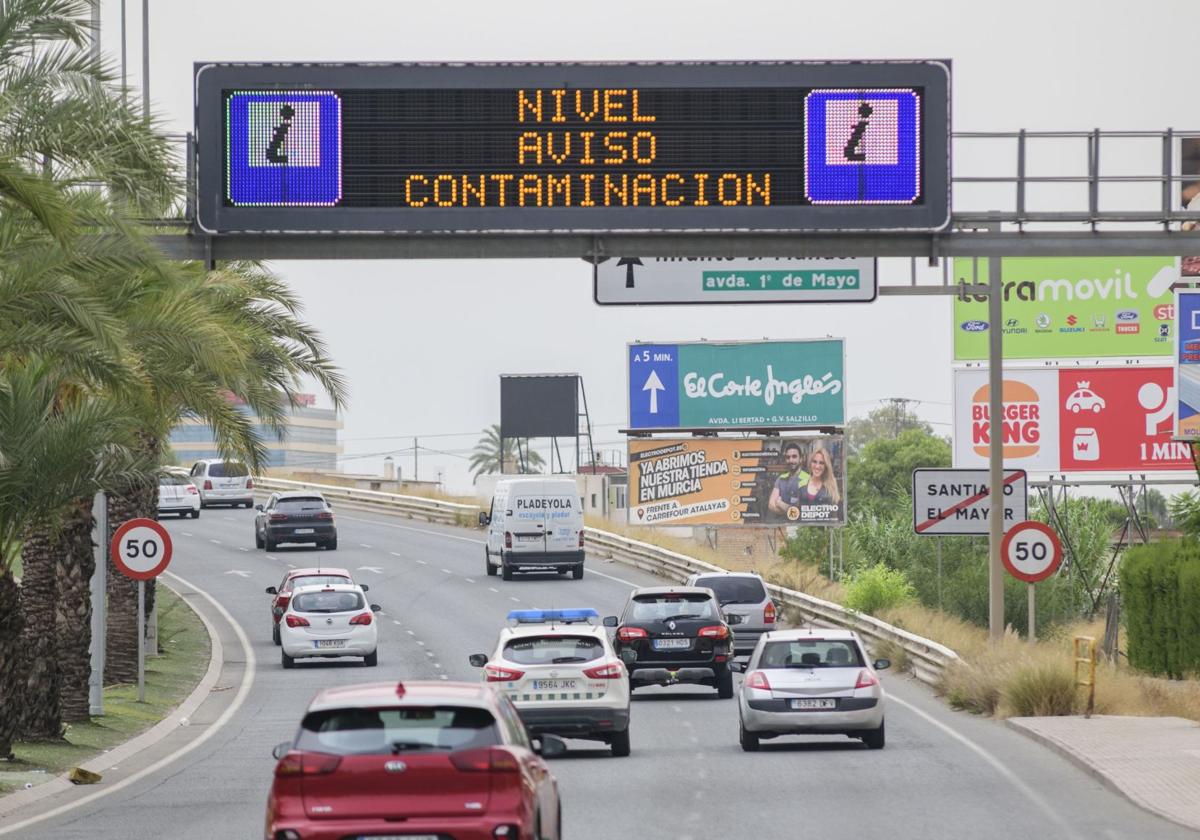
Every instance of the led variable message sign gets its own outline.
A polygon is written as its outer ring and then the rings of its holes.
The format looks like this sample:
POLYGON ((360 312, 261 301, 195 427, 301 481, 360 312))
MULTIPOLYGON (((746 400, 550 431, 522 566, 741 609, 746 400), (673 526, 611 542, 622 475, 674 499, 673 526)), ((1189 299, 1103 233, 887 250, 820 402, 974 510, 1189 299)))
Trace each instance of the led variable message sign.
POLYGON ((748 63, 377 65, 197 64, 195 72, 198 164, 198 224, 209 232, 497 232, 937 230, 949 217, 949 68, 944 62, 748 63))

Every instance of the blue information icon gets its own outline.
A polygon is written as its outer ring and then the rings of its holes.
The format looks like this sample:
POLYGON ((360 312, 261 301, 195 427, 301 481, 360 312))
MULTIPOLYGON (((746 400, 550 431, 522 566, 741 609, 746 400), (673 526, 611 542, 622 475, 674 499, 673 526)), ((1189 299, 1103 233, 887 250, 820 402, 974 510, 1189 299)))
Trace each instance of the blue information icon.
POLYGON ((334 92, 277 91, 273 92, 233 92, 226 100, 226 141, 227 201, 236 206, 333 206, 342 199, 341 100, 334 92))
POLYGON ((805 195, 814 204, 872 205, 883 204, 913 204, 921 198, 920 95, 916 90, 875 89, 847 90, 814 90, 805 97, 805 195))

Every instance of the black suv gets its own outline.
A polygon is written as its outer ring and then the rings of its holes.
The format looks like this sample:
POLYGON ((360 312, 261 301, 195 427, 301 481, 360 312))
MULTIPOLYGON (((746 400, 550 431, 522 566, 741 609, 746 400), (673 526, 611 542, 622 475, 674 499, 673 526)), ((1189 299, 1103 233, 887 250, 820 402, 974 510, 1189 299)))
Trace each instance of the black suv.
POLYGON ((274 492, 265 505, 256 505, 255 534, 256 547, 273 551, 279 543, 311 543, 329 550, 337 549, 337 531, 333 512, 330 505, 319 492, 310 491, 274 492))
POLYGON ((627 666, 631 689, 647 684, 670 685, 685 683, 708 685, 716 688, 720 699, 733 697, 732 674, 728 667, 732 656, 733 636, 723 617, 714 593, 707 587, 643 587, 633 591, 620 618, 611 615, 604 620, 606 626, 617 628, 613 643, 615 651, 627 666))

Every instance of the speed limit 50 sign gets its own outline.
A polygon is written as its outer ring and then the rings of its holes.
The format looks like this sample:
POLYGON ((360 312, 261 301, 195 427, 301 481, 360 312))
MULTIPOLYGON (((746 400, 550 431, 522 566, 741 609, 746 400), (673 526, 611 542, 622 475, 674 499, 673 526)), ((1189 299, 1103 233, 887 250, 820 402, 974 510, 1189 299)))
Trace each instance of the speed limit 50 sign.
POLYGON ((1046 524, 1034 521, 1024 521, 1011 528, 1005 536, 1001 545, 1001 557, 1006 568, 1015 578, 1028 583, 1033 583, 1046 579, 1055 573, 1062 561, 1062 548, 1057 534, 1046 524))
POLYGON ((156 521, 144 517, 123 522, 115 531, 110 546, 110 555, 118 570, 131 579, 143 581, 153 579, 166 570, 172 555, 172 543, 169 534, 163 526, 156 521))

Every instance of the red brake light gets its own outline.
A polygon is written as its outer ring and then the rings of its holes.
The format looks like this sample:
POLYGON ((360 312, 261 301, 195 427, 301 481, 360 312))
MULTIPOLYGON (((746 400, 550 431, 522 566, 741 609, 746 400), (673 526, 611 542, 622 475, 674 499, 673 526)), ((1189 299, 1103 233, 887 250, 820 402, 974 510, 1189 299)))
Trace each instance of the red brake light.
POLYGON ((487 682, 499 682, 514 681, 519 679, 524 675, 523 671, 516 670, 489 664, 484 667, 487 682))
POLYGON ((748 688, 770 691, 771 687, 764 671, 756 670, 749 675, 746 684, 748 688))
POLYGON ((322 775, 334 772, 340 764, 341 757, 320 753, 311 753, 290 751, 278 762, 275 772, 276 777, 322 775))
POLYGON ((698 632, 698 636, 703 637, 719 639, 726 639, 729 635, 729 629, 724 625, 715 625, 701 628, 698 632))
POLYGON ((270 522, 280 522, 285 521, 289 518, 286 514, 272 513, 269 517, 270 522))
POLYGON ((582 549, 584 546, 584 531, 580 529, 578 536, 578 547, 582 549))
POLYGON ((511 532, 505 532, 504 541, 505 539, 505 548, 511 549, 513 545, 512 536, 511 532))
POLYGON ((254 489, 254 483, 252 479, 248 478, 246 482, 246 489, 254 489))
POLYGON ((370 625, 372 622, 372 612, 365 612, 355 616, 349 621, 350 625, 370 625))
POLYGON ((776 608, 773 601, 768 601, 764 608, 763 617, 765 624, 772 624, 776 622, 776 608))
POLYGON ((206 479, 204 482, 203 489, 208 490, 212 490, 213 486, 211 480, 206 479))
POLYGON ((285 619, 287 626, 291 627, 310 626, 309 622, 305 618, 292 614, 288 614, 285 619))
POLYGON ((515 756, 506 749, 497 747, 479 749, 463 750, 450 753, 449 759, 456 769, 467 772, 514 772, 519 770, 519 764, 515 756))
POLYGON ((186 489, 187 494, 198 494, 198 489, 194 485, 188 484, 186 489))
POLYGON ((620 664, 616 662, 612 662, 605 665, 583 670, 583 673, 588 677, 594 679, 616 679, 622 677, 622 670, 620 664))
POLYGON ((879 681, 871 672, 866 669, 862 669, 859 674, 855 685, 855 689, 866 688, 878 685, 879 681))
POLYGON ((635 640, 648 638, 648 634, 644 628, 623 626, 618 631, 617 635, 619 640, 625 642, 631 642, 635 640))
POLYGON ((316 515, 317 520, 329 521, 333 519, 333 513, 325 511, 327 512, 321 512, 316 515))

